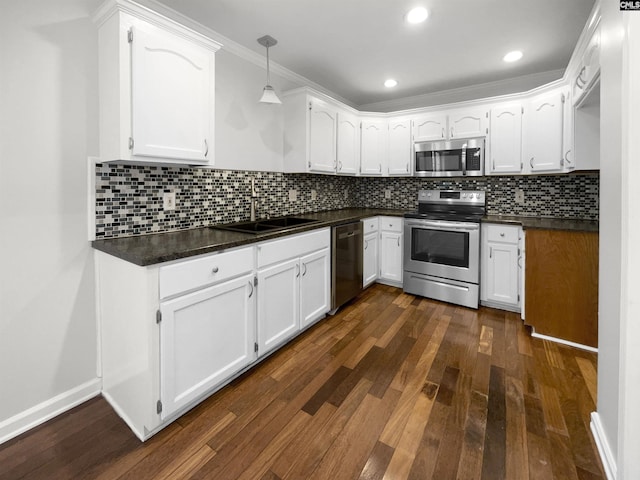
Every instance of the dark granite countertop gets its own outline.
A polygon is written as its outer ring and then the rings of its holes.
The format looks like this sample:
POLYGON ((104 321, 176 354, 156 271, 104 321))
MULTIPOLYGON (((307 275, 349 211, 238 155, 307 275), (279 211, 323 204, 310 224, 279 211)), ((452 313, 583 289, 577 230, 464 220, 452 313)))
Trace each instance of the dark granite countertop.
POLYGON ((595 220, 586 220, 566 218, 546 218, 522 216, 502 215, 488 215, 482 218, 482 222, 520 225, 525 229, 565 230, 568 231, 599 232, 599 222, 595 220))
POLYGON ((213 227, 202 227, 181 231, 108 239, 96 240, 92 242, 93 248, 140 266, 147 266, 160 263, 218 251, 315 229, 338 225, 377 215, 402 216, 406 212, 402 210, 374 209, 363 209, 352 208, 312 213, 301 214, 296 216, 318 220, 318 222, 272 232, 255 234, 243 233, 220 230, 213 227))

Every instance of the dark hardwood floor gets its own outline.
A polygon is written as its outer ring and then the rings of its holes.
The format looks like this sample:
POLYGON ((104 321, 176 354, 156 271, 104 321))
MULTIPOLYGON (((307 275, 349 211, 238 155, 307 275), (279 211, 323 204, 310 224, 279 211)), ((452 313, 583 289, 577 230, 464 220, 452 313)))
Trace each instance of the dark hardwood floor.
POLYGON ((562 479, 587 480, 604 478, 589 427, 589 414, 596 409, 596 355, 531 337, 516 314, 485 308, 476 311, 407 295, 398 289, 376 284, 333 317, 324 320, 143 444, 139 442, 103 399, 94 399, 15 439, 0 446, 0 479, 179 479, 369 479, 562 479))

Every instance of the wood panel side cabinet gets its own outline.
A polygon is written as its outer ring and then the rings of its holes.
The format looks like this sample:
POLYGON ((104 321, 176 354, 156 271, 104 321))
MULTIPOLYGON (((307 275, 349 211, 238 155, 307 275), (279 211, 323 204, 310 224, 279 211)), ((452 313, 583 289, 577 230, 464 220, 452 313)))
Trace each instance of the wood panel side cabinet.
POLYGON ((525 270, 525 290, 526 306, 525 323, 533 327, 536 333, 591 347, 597 347, 598 333, 598 234, 594 232, 582 232, 528 229, 525 231, 527 254, 527 260, 525 270))

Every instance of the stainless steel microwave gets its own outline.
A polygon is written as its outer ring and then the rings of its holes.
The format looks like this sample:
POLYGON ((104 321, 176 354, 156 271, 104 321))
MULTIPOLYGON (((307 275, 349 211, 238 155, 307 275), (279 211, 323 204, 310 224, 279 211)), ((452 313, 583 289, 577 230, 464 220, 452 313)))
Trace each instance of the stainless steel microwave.
POLYGON ((414 147, 414 175, 424 177, 484 176, 484 160, 485 138, 478 138, 458 139, 445 141, 425 142, 415 142, 414 147))

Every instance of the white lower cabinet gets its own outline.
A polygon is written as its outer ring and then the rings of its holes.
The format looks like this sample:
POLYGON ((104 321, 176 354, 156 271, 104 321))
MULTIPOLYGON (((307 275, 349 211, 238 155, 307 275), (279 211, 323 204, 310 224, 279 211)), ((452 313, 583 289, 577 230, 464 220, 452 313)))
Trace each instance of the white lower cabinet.
POLYGON ((403 219, 399 217, 388 217, 384 216, 379 218, 380 238, 379 252, 380 250, 380 263, 379 282, 395 286, 402 286, 403 268, 403 219))
POLYGON ((497 224, 482 224, 482 262, 481 303, 487 305, 514 311, 520 311, 520 267, 519 267, 521 227, 497 224))
POLYGON ((281 345, 303 328, 323 317, 330 310, 330 228, 324 228, 275 240, 160 265, 139 266, 99 251, 95 252, 97 275, 103 395, 141 440, 145 440, 197 403, 223 386, 266 353, 281 345))
POLYGON ((300 329, 299 316, 299 260, 296 258, 259 270, 257 276, 260 290, 258 298, 258 347, 260 354, 270 351, 300 329))
POLYGON ((160 342, 160 377, 162 408, 161 415, 164 419, 196 400, 221 382, 252 362, 255 358, 254 346, 255 330, 255 315, 253 275, 249 274, 220 284, 161 303, 160 342))
POLYGON ((258 332, 258 355, 262 356, 280 345, 299 331, 325 315, 330 310, 330 228, 286 237, 284 239, 271 241, 258 246, 258 292, 257 316, 258 332))
POLYGON ((363 238, 364 245, 363 246, 363 287, 366 287, 378 279, 379 262, 378 253, 378 238, 379 234, 377 230, 369 234, 365 234, 363 238))
POLYGON ((301 328, 305 328, 330 310, 330 300, 331 296, 330 292, 331 284, 330 271, 331 259, 329 247, 305 256, 300 259, 300 266, 301 270, 300 279, 300 316, 301 328))

